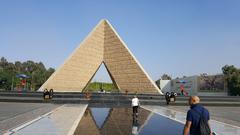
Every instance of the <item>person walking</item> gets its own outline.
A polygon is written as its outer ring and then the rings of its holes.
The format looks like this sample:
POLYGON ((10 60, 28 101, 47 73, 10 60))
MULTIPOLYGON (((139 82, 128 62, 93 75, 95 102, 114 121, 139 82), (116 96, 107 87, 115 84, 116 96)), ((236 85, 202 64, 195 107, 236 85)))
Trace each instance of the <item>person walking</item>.
POLYGON ((188 135, 190 131, 190 135, 211 135, 211 132, 209 124, 210 114, 209 116, 209 111, 198 103, 200 103, 200 98, 197 96, 191 96, 189 99, 190 111, 189 109, 187 113, 186 122, 184 128, 183 135, 188 135))
POLYGON ((133 99, 132 100, 133 116, 134 115, 136 115, 137 117, 138 113, 138 108, 140 104, 139 105, 139 100, 136 95, 135 95, 133 99))

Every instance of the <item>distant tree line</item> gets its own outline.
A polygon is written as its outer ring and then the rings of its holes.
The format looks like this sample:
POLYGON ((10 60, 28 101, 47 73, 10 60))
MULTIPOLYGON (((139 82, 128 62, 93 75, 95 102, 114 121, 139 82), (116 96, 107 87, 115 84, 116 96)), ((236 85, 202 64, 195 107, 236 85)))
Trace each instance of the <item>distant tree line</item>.
POLYGON ((0 60, 0 90, 22 89, 35 91, 36 90, 46 81, 55 70, 54 68, 50 68, 46 69, 46 68, 42 62, 36 62, 29 60, 24 62, 16 61, 15 63, 9 62, 8 62, 6 58, 2 57, 0 60), (20 74, 23 74, 27 76, 29 76, 24 80, 26 80, 26 84, 23 89, 22 85, 21 87, 22 78, 19 78, 16 76, 20 74))
POLYGON ((237 68, 232 65, 231 66, 227 65, 225 65, 222 69, 224 76, 225 80, 227 83, 227 85, 229 92, 230 95, 240 95, 240 69, 237 68))
POLYGON ((167 74, 163 74, 161 77, 162 80, 172 80, 171 76, 167 74))

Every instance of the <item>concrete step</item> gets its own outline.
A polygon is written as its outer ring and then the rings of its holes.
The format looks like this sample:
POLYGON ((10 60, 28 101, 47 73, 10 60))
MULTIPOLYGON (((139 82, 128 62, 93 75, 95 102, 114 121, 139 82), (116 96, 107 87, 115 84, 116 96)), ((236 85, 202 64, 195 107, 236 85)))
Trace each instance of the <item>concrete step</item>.
MULTIPOLYGON (((103 104, 126 105, 131 105, 131 99, 125 98, 115 98, 111 99, 97 98, 85 99, 87 98, 56 98, 44 100, 43 99, 42 97, 16 97, 0 96, 0 102, 17 102, 36 103, 55 103, 59 104, 72 103, 82 103, 99 104, 103 104)), ((208 106, 240 106, 240 102, 232 101, 214 101, 216 100, 204 101, 202 99, 201 104, 208 106)), ((147 99, 140 99, 140 104, 145 105, 166 105, 166 101, 165 100, 147 99)), ((188 105, 188 104, 187 100, 178 100, 175 102, 171 102, 170 105, 188 105)))
MULTIPOLYGON (((91 96, 92 99, 99 99, 97 100, 106 99, 130 99, 132 98, 134 94, 124 95, 126 94, 118 93, 105 93, 107 94, 92 93, 91 96)), ((0 96, 13 97, 37 97, 41 98, 42 96, 42 92, 21 92, 23 93, 15 92, 0 92, 0 96)), ((235 102, 239 101, 240 103, 240 97, 225 96, 219 97, 220 96, 215 97, 211 96, 202 96, 200 97, 201 101, 222 101, 220 102, 229 101, 235 102)), ((69 93, 59 92, 55 92, 54 94, 54 98, 84 98, 84 94, 79 92, 80 93, 69 93)), ((138 98, 140 99, 155 100, 165 100, 165 97, 161 95, 147 94, 138 94, 138 98)), ((188 100, 189 97, 179 96, 177 96, 177 100, 181 101, 185 101, 188 100)))
POLYGON ((18 102, 33 103, 47 103, 50 101, 44 100, 42 99, 44 98, 32 97, 12 97, 0 96, 0 102, 18 102))

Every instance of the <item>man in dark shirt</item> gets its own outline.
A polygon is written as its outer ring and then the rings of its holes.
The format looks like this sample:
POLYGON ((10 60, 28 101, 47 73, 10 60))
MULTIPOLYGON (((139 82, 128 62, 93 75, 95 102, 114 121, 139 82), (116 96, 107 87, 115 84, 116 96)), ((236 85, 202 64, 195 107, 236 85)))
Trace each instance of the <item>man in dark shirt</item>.
POLYGON ((190 130, 190 135, 200 135, 199 130, 199 124, 200 118, 200 114, 202 114, 203 118, 207 120, 208 122, 210 118, 209 115, 209 111, 199 104, 200 100, 198 96, 191 96, 189 99, 190 110, 187 113, 186 123, 184 127, 184 130, 183 135, 188 135, 188 134, 190 130))

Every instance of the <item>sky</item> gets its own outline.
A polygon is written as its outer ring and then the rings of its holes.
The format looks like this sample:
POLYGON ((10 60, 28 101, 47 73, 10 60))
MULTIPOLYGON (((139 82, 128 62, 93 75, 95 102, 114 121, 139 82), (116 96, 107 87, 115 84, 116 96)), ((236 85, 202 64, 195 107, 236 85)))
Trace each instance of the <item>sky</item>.
MULTIPOLYGON (((20 0, 0 0, 0 57, 6 57, 10 62, 32 60, 37 62, 41 61, 48 67, 58 68, 64 61, 98 23, 102 19, 106 19, 110 22, 149 75, 155 80, 161 77, 165 72, 174 78, 178 77, 196 75, 203 73, 212 74, 216 74, 221 73, 221 68, 226 64, 240 67, 240 0, 117 0, 20 0)), ((104 74, 107 72, 102 67, 99 72, 99 77, 94 80, 108 81, 108 76, 104 74)))

